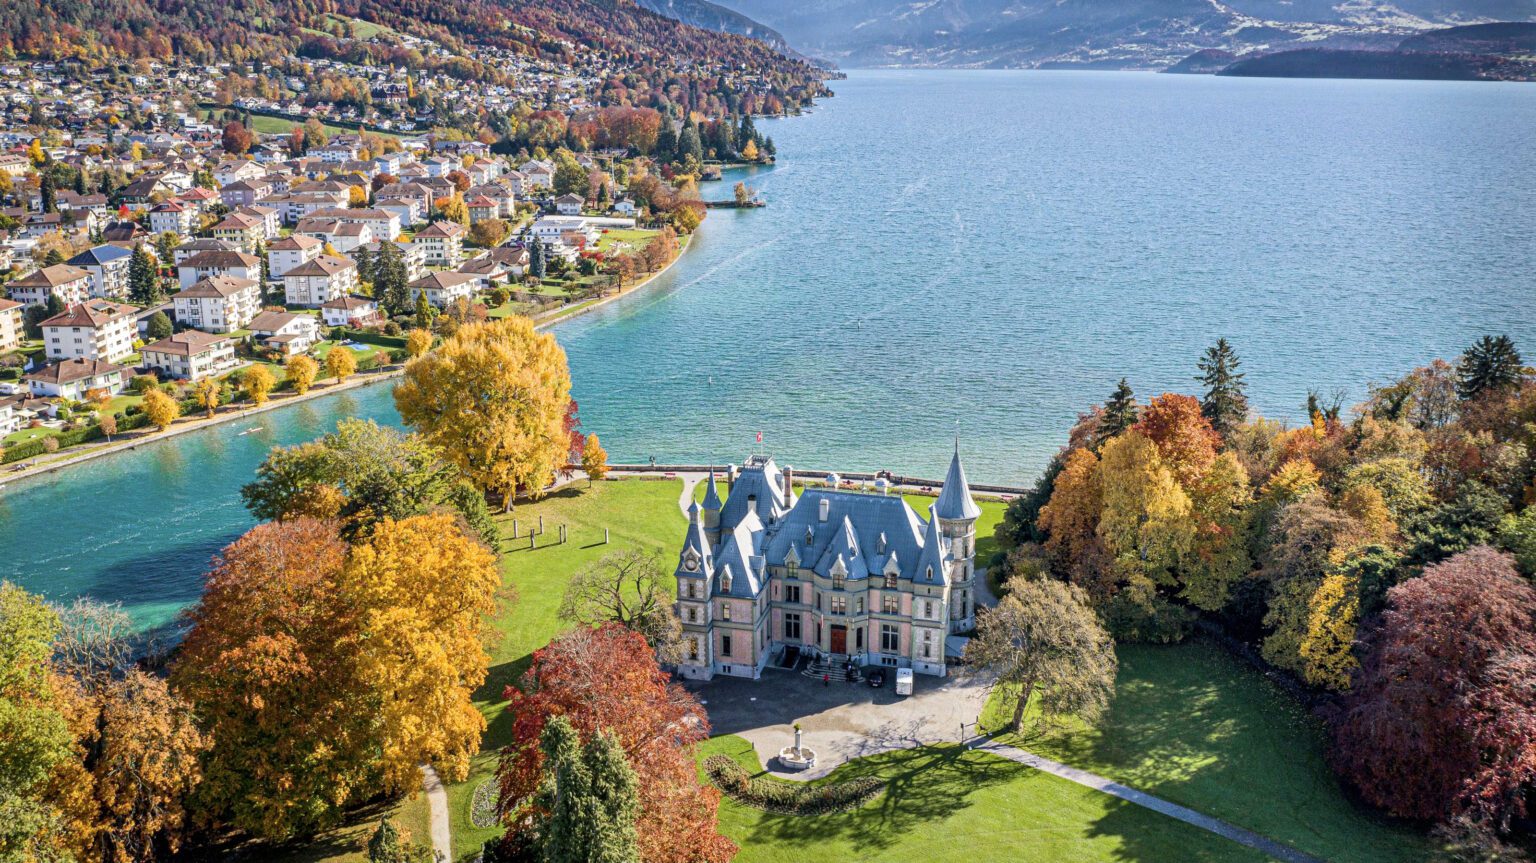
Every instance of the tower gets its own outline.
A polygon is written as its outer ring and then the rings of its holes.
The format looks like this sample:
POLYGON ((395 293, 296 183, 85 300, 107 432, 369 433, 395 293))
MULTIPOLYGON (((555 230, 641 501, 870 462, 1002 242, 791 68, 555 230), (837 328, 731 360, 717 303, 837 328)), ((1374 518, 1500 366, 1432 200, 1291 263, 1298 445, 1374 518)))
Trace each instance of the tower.
POLYGON ((970 493, 960 455, 957 437, 954 453, 940 494, 933 507, 933 514, 946 547, 945 562, 950 569, 950 629, 951 633, 968 630, 974 626, 975 613, 974 584, 975 526, 981 512, 970 493))
POLYGON ((706 494, 702 504, 702 523, 703 531, 711 547, 718 545, 721 537, 721 527, 720 522, 723 505, 718 493, 713 469, 711 468, 708 475, 706 494))
POLYGON ((683 676, 708 679, 712 669, 711 646, 712 624, 710 590, 714 574, 713 544, 707 538, 699 505, 695 503, 688 508, 689 524, 675 574, 677 585, 677 598, 675 609, 683 631, 683 655, 679 663, 679 671, 683 676))

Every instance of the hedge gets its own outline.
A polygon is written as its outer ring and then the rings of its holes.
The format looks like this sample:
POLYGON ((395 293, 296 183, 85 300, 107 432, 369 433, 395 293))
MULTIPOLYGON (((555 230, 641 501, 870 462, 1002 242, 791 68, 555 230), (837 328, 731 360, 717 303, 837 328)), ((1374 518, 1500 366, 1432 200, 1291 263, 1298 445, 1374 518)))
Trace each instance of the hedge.
POLYGON ((823 784, 790 783, 755 777, 729 756, 714 755, 705 759, 704 768, 710 780, 724 793, 737 802, 777 814, 810 816, 849 811, 862 806, 883 791, 884 783, 873 777, 858 777, 850 780, 823 784))

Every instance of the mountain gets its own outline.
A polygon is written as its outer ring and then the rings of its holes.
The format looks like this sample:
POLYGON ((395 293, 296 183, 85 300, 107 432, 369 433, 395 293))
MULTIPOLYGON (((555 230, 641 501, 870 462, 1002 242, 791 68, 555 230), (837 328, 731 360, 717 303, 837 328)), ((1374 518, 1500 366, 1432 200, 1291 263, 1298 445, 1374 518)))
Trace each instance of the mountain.
POLYGON ((798 51, 847 66, 939 66, 996 68, 1163 68, 1206 48, 1239 54, 1295 47, 1392 48, 1405 36, 1450 25, 1503 20, 1536 21, 1536 0, 1210 0, 840 0, 720 0, 724 4, 780 31, 798 51))
POLYGON ((775 30, 747 16, 707 0, 636 0, 638 5, 650 11, 701 29, 740 35, 759 40, 782 53, 790 54, 790 46, 786 39, 775 30))
POLYGON ((1536 80, 1536 23, 1505 22, 1448 28, 1410 36, 1390 50, 1336 50, 1307 48, 1268 53, 1258 52, 1213 69, 1216 59, 1202 56, 1205 52, 1193 55, 1167 71, 1204 71, 1226 76, 1528 81, 1536 80))

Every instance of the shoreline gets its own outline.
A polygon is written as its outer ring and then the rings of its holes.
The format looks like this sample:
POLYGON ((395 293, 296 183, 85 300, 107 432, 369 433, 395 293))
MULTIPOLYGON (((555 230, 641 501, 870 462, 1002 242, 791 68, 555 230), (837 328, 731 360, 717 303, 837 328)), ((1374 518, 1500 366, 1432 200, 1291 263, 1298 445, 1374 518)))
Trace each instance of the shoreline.
MULTIPOLYGON (((0 495, 14 484, 30 482, 110 455, 119 454, 232 421, 327 396, 339 394, 404 375, 404 365, 375 371, 357 373, 350 379, 341 383, 315 387, 302 395, 273 396, 265 405, 237 407, 216 412, 214 416, 182 417, 164 432, 129 432, 108 443, 96 445, 88 450, 14 472, 0 472, 0 495)), ((588 313, 645 288, 683 259, 692 244, 693 234, 683 241, 677 255, 660 269, 648 275, 628 288, 602 298, 551 310, 534 319, 535 330, 543 331, 588 313)))

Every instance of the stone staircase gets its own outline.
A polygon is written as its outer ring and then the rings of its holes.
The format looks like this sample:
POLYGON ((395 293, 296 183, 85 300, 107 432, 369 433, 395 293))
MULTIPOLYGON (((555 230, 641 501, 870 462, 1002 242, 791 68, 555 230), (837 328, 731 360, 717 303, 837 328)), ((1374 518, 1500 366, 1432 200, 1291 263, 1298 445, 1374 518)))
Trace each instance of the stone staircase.
POLYGON ((847 667, 848 659, 847 655, 832 655, 822 657, 808 663, 802 671, 803 675, 818 680, 825 678, 833 682, 846 682, 850 680, 859 680, 863 678, 857 666, 854 666, 852 676, 848 672, 847 667))

